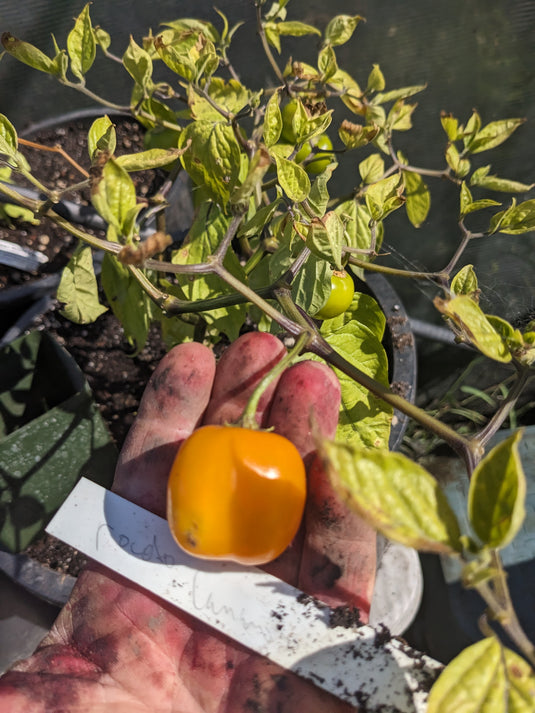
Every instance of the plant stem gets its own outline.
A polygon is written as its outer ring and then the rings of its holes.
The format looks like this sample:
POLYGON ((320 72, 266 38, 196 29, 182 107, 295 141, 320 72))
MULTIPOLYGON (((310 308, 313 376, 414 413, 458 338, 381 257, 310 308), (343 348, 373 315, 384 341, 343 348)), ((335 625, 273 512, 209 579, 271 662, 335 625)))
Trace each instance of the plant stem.
POLYGON ((447 179, 458 185, 461 181, 458 178, 451 175, 451 170, 449 166, 445 169, 429 169, 413 166, 409 164, 406 164, 399 160, 392 143, 391 137, 389 137, 388 142, 389 153, 395 165, 399 170, 418 174, 422 176, 447 179))
POLYGON ((257 20, 257 29, 263 49, 270 64, 279 82, 287 88, 287 83, 276 61, 275 60, 268 43, 262 23, 262 19, 261 4, 256 4, 257 20))
POLYGON ((463 253, 471 239, 472 235, 469 230, 466 229, 462 220, 458 222, 461 229, 463 235, 460 243, 450 261, 443 270, 442 272, 448 275, 448 279, 463 253))
POLYGON ((246 428, 257 429, 256 413, 258 408, 258 404, 265 391, 272 382, 287 368, 293 363, 303 350, 308 340, 308 336, 305 332, 299 335, 293 348, 283 356, 281 360, 263 377, 255 389, 248 402, 241 419, 241 424, 246 428))
POLYGON ((349 263, 356 266, 369 271, 381 273, 393 276, 406 277, 417 279, 435 280, 439 283, 448 279, 448 275, 444 271, 436 272, 423 272, 391 267, 368 262, 355 257, 348 251, 344 251, 345 254, 349 254, 349 263))
POLYGON ((382 384, 366 374, 350 363, 330 346, 323 337, 315 335, 308 347, 311 352, 324 359, 332 366, 338 369, 364 387, 376 396, 391 406, 412 418, 446 442, 464 459, 470 472, 481 455, 482 450, 478 442, 466 438, 456 432, 452 428, 431 416, 422 409, 395 393, 388 387, 382 384))
POLYGON ((303 330, 301 327, 281 313, 273 306, 257 294, 254 290, 243 283, 233 275, 221 264, 212 258, 209 263, 212 267, 212 271, 220 277, 235 290, 242 295, 249 301, 255 304, 269 317, 282 327, 286 331, 297 337, 303 330))
MULTIPOLYGON (((504 630, 524 655, 531 665, 535 667, 535 647, 526 635, 519 622, 512 604, 508 593, 508 601, 505 608, 499 600, 489 582, 487 581, 475 585, 475 588, 483 599, 489 608, 491 616, 498 621, 504 630)), ((505 575, 503 575, 505 581, 505 575)))

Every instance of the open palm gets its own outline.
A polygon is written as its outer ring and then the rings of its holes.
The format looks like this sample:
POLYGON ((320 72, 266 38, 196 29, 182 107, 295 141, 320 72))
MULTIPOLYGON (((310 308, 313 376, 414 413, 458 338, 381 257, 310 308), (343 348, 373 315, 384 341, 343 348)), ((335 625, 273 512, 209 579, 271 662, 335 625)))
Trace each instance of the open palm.
MULTIPOLYGON (((33 656, 14 665, 0 680, 0 710, 6 713, 108 712, 117 713, 292 713, 298 709, 310 713, 338 713, 349 711, 353 708, 238 644, 107 569, 91 563, 79 577, 71 598, 33 656)), ((346 605, 359 608, 362 621, 366 622, 375 570, 375 533, 337 501, 315 455, 311 423, 327 438, 335 435, 340 399, 339 385, 332 371, 322 364, 305 360, 288 369, 262 398, 257 415, 262 426, 269 426, 296 443, 308 470, 308 500, 301 530, 286 552, 265 568, 271 573, 334 606, 346 605)), ((121 453, 114 482, 114 491, 157 514, 164 515, 167 474, 180 443, 200 424, 237 422, 257 381, 282 357, 284 349, 279 340, 268 334, 252 333, 243 336, 227 349, 217 366, 211 350, 195 342, 174 347, 162 360, 146 388, 138 414, 121 453)))

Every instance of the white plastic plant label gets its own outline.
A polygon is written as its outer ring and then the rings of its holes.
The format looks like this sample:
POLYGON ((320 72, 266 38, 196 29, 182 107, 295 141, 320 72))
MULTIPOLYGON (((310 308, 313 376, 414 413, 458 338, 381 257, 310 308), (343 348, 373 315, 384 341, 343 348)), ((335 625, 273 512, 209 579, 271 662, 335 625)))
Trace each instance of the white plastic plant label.
POLYGON ((46 529, 49 533, 251 649, 355 706, 365 706, 368 711, 379 710, 400 713, 424 712, 429 688, 442 666, 437 662, 390 637, 384 627, 348 626, 343 616, 309 596, 259 569, 230 563, 209 562, 190 557, 177 546, 172 537, 166 521, 86 479, 82 478, 46 529))

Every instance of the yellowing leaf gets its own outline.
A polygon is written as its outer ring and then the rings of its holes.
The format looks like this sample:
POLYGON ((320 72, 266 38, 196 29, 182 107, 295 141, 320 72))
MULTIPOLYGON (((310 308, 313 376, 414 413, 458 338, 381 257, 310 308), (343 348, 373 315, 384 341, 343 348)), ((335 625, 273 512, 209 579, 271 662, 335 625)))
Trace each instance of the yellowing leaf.
POLYGON ((64 269, 57 292, 57 300, 64 304, 61 313, 70 320, 78 324, 87 324, 93 322, 108 309, 99 303, 98 290, 93 264, 92 250, 89 246, 81 243, 76 249, 68 264, 64 269))
POLYGON ((489 321, 477 303, 467 295, 460 295, 448 300, 444 300, 437 297, 434 301, 435 307, 453 322, 461 338, 471 343, 485 355, 494 360, 506 363, 512 360, 511 353, 499 334, 489 321))
POLYGON ((263 132, 264 143, 268 148, 276 144, 280 137, 282 129, 282 117, 279 105, 280 100, 278 93, 274 93, 270 98, 266 106, 264 119, 263 132))
POLYGON ((112 157, 104 166, 101 174, 94 177, 91 188, 91 199, 95 208, 104 219, 121 235, 125 233, 125 223, 130 212, 136 205, 136 197, 135 188, 132 180, 125 169, 112 157))
POLYGON ((343 443, 323 442, 320 451, 325 459, 329 474, 335 486, 350 508, 356 511, 375 528, 391 539, 422 551, 453 554, 462 551, 459 526, 455 515, 435 478, 422 467, 400 453, 384 450, 362 449, 343 443))
POLYGON ((322 219, 312 219, 306 240, 306 245, 316 256, 325 260, 331 264, 337 269, 342 269, 341 261, 342 249, 345 244, 344 233, 344 227, 340 218, 336 213, 331 211, 326 214, 322 219))
POLYGON ((116 160, 118 164, 128 172, 132 172, 163 167, 167 166, 179 157, 184 153, 184 149, 163 149, 156 148, 131 154, 125 154, 118 156, 116 160))
POLYGON ((67 38, 67 49, 70 60, 70 66, 71 70, 76 77, 82 81, 84 80, 84 76, 91 67, 94 61, 96 53, 96 43, 89 13, 89 2, 76 19, 74 26, 67 38))
MULTIPOLYGON (((356 293, 349 309, 338 317, 323 321, 321 332, 331 346, 349 362, 377 381, 386 385, 388 381, 388 360, 382 344, 385 325, 385 318, 373 297, 360 293, 356 293)), ((341 442, 359 447, 384 448, 388 447, 393 410, 380 399, 340 371, 335 370, 340 382, 342 395, 340 414, 336 437, 341 442)))
POLYGON ((51 74, 58 74, 58 64, 36 47, 15 37, 8 32, 4 32, 1 37, 2 44, 4 48, 11 56, 35 69, 51 74))
POLYGON ((325 41, 334 46, 338 46, 343 44, 350 40, 359 22, 364 19, 358 15, 353 16, 341 14, 334 17, 330 20, 325 30, 325 41))
POLYGON ((128 267, 120 263, 115 257, 108 253, 104 257, 102 265, 101 282, 112 311, 121 323, 127 340, 135 349, 138 354, 146 343, 150 321, 150 299, 128 267))
POLYGON ((291 201, 300 202, 307 198, 311 187, 309 178, 304 169, 300 166, 291 161, 275 155, 278 179, 281 187, 291 201))
POLYGON ((111 156, 115 152, 116 146, 116 134, 114 125, 107 115, 105 115, 96 119, 92 124, 88 132, 88 152, 91 160, 94 161, 100 153, 104 152, 111 156))
POLYGON ((522 433, 518 431, 501 443, 494 447, 486 457, 475 468, 471 479, 468 497, 468 512, 471 525, 482 543, 492 548, 503 548, 513 540, 522 525, 525 515, 526 481, 518 451, 518 443, 522 433))
POLYGON ((469 142, 468 149, 471 153, 477 153, 497 147, 509 138, 514 131, 525 122, 525 119, 519 118, 513 118, 511 119, 500 120, 491 122, 477 132, 474 138, 469 142))
POLYGON ((427 217, 429 212, 431 202, 431 198, 429 190, 426 184, 420 175, 416 173, 404 171, 403 176, 405 184, 405 195, 406 201, 405 208, 409 219, 414 227, 420 227, 427 217))
POLYGON ((473 265, 470 264, 463 267, 454 277, 451 282, 451 290, 456 295, 468 295, 472 297, 472 299, 476 298, 479 290, 477 277, 474 270, 473 265))
POLYGON ((496 713, 532 713, 535 696, 535 674, 526 661, 510 650, 502 647, 496 638, 488 637, 465 649, 448 664, 431 689, 426 713, 496 713))
POLYGON ((189 124, 180 134, 179 143, 179 148, 185 148, 190 140, 191 145, 181 158, 182 163, 192 179, 197 185, 206 187, 210 194, 216 201, 226 203, 229 198, 231 190, 236 184, 239 177, 240 161, 240 149, 231 126, 206 120, 200 120, 189 124))
POLYGON ((4 154, 8 156, 16 156, 18 145, 18 139, 16 131, 13 125, 5 115, 0 114, 0 154, 4 154))
POLYGON ((153 67, 152 59, 148 52, 137 44, 131 36, 129 45, 122 58, 123 64, 128 72, 137 83, 144 88, 147 87, 152 77, 153 67))

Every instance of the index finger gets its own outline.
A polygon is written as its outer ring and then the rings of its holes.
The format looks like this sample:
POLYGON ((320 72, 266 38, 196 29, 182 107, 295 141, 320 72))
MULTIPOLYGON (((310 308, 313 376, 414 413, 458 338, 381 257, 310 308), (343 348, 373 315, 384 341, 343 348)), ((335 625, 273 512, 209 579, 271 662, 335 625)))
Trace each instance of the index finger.
POLYGON ((136 419, 128 434, 118 460, 113 487, 113 491, 164 518, 166 509, 166 492, 168 475, 178 448, 200 423, 209 401, 215 373, 215 359, 212 351, 207 347, 195 342, 179 344, 169 351, 161 360, 148 383, 142 398, 136 419))

